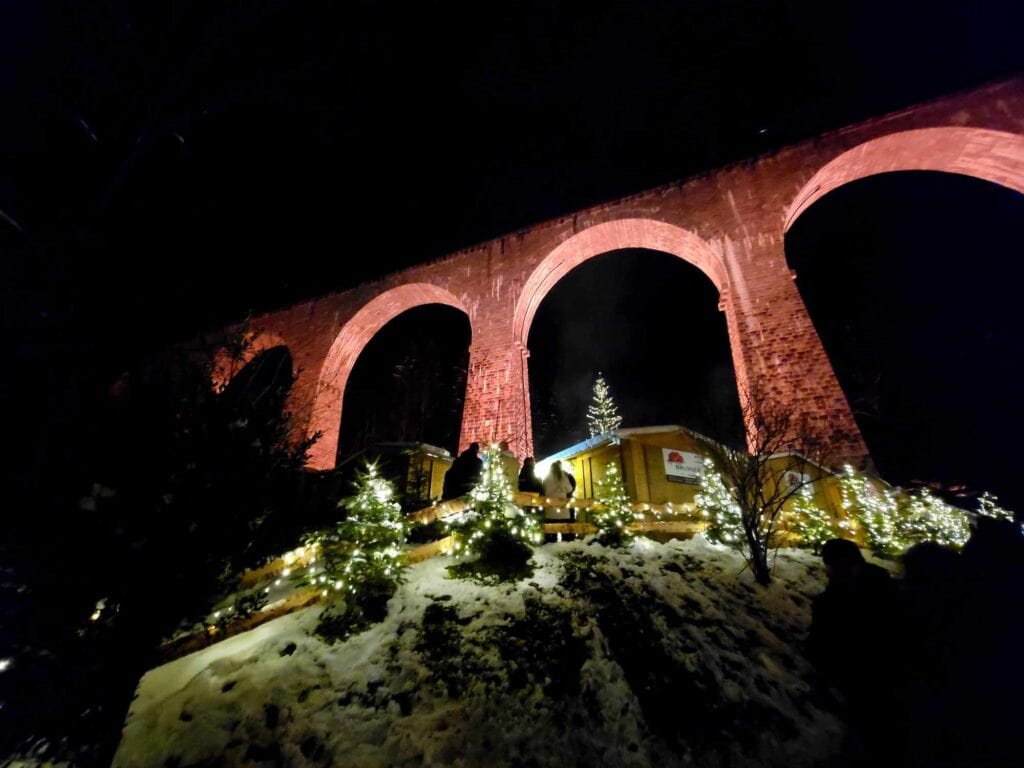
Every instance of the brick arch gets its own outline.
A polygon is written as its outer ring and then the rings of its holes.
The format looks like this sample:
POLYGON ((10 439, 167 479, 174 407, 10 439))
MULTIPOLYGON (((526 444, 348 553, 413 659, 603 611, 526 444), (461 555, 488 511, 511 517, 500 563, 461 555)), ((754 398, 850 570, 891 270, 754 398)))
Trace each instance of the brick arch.
POLYGON ((917 129, 888 134, 860 144, 840 154, 820 169, 800 191, 785 212, 784 230, 788 231, 797 218, 817 200, 839 187, 865 177, 889 172, 906 171, 938 171, 976 177, 1024 193, 1024 136, 1008 132, 979 128, 950 126, 917 129))
POLYGON ((618 248, 642 247, 672 253, 703 269, 720 291, 737 379, 768 402, 806 413, 816 433, 833 444, 836 457, 861 465, 870 459, 865 443, 800 296, 785 257, 785 231, 806 208, 836 187, 867 175, 904 170, 928 170, 966 174, 1024 191, 1024 78, 1017 77, 875 118, 734 164, 528 227, 391 275, 382 281, 317 298, 265 315, 266 325, 288 339, 298 374, 291 403, 298 437, 321 429, 327 437, 314 449, 313 466, 333 467, 345 379, 355 357, 373 331, 356 332, 368 324, 375 328, 407 307, 439 302, 471 312, 473 331, 460 442, 509 439, 518 455, 532 454, 526 341, 538 304, 559 279, 588 258, 618 248), (392 299, 403 306, 374 320, 376 311, 386 307, 367 302, 386 288, 396 286, 392 299), (458 300, 436 286, 454 286, 458 300), (578 232, 579 221, 594 225, 578 232), (692 235, 699 230, 707 243, 692 235))
MULTIPOLYGON (((723 254, 689 230, 661 220, 646 218, 622 218, 594 225, 571 236, 547 254, 529 275, 516 301, 512 328, 514 344, 522 353, 523 419, 526 423, 526 453, 532 453, 532 425, 530 419, 529 385, 526 359, 529 333, 537 310, 545 297, 559 281, 575 268, 595 257, 616 250, 640 248, 667 253, 695 266, 709 278, 718 290, 721 298, 720 307, 725 313, 735 374, 740 392, 749 388, 748 364, 742 353, 743 341, 735 307, 731 299, 729 274, 723 254)), ((464 428, 463 442, 469 439, 464 428)))
POLYGON ((243 336, 244 347, 240 355, 234 356, 227 347, 222 347, 215 353, 211 375, 211 385, 215 391, 222 391, 239 372, 250 362, 264 352, 276 347, 283 346, 291 352, 287 343, 277 334, 266 331, 250 331, 243 336))
POLYGON ((513 325, 515 340, 525 349, 533 319, 540 304, 553 287, 569 272, 594 257, 616 250, 640 248, 664 252, 681 258, 704 272, 723 296, 727 293, 728 277, 723 258, 707 242, 687 230, 660 220, 641 218, 625 218, 594 225, 570 237, 545 256, 526 280, 515 306, 513 325))
POLYGON ((352 370, 361 352, 377 332, 391 320, 408 310, 423 305, 438 304, 450 306, 463 312, 469 317, 469 313, 461 300, 445 289, 431 283, 410 283, 389 289, 362 305, 349 320, 342 325, 331 345, 319 373, 310 421, 307 432, 311 436, 319 431, 322 437, 310 448, 309 468, 324 470, 335 467, 345 389, 352 370))

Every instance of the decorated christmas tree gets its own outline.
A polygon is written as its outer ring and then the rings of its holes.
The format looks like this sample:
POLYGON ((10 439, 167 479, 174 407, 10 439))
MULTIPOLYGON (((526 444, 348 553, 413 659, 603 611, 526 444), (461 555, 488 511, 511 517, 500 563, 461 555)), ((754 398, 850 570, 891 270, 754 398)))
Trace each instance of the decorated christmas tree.
POLYGON ((946 503, 926 489, 922 488, 908 493, 901 501, 898 527, 908 543, 916 543, 922 541, 934 541, 941 544, 958 548, 965 544, 971 533, 969 519, 965 511, 946 503))
POLYGON ((828 512, 816 504, 814 500, 813 487, 808 485, 803 487, 791 501, 790 515, 792 522, 791 529, 799 536, 801 545, 811 548, 815 553, 820 553, 825 542, 836 537, 831 518, 828 512))
POLYGON ((847 465, 840 480, 841 504, 847 515, 855 521, 863 532, 866 543, 872 551, 891 554, 900 553, 908 546, 908 542, 900 530, 898 501, 894 492, 886 488, 880 489, 863 475, 856 473, 852 467, 847 465))
POLYGON ((386 611, 386 604, 398 585, 405 563, 403 549, 405 538, 405 523, 391 483, 380 475, 375 465, 367 464, 366 470, 358 475, 353 496, 341 501, 339 505, 346 510, 346 519, 330 529, 320 531, 310 537, 309 543, 319 545, 320 557, 309 564, 303 580, 322 589, 324 598, 341 597, 344 603, 333 601, 321 617, 321 629, 337 637, 343 637, 373 621, 382 619, 386 611))
POLYGON ((602 506, 591 514, 591 520, 598 530, 596 538, 598 542, 606 546, 623 546, 633 540, 633 534, 625 527, 638 516, 633 512, 630 500, 626 493, 618 466, 613 461, 606 466, 604 477, 596 482, 596 501, 602 506))
POLYGON ((525 565, 532 554, 534 545, 543 541, 542 524, 537 516, 526 512, 513 502, 513 492, 504 472, 499 449, 492 447, 483 452, 483 465, 480 480, 470 493, 470 505, 460 514, 450 519, 449 529, 454 539, 453 554, 459 557, 474 558, 487 565, 498 567, 507 566, 512 567, 525 565))
POLYGON ((591 437, 613 431, 621 426, 622 419, 612 398, 607 382, 599 372, 593 387, 593 400, 587 411, 587 423, 591 437))
POLYGON ((705 536, 711 543, 740 547, 744 539, 742 524, 742 512, 732 492, 728 487, 713 461, 705 458, 704 465, 703 486, 695 496, 695 503, 706 523, 705 536))
MULTIPOLYGON (((844 509, 863 529, 867 545, 874 551, 889 554, 899 554, 918 542, 931 541, 956 548, 962 547, 971 535, 970 519, 967 512, 944 501, 925 488, 905 492, 891 489, 880 489, 865 477, 846 467, 840 485, 844 509)), ((979 505, 979 514, 1006 519, 1007 511, 999 507, 991 497, 983 497, 979 505)))

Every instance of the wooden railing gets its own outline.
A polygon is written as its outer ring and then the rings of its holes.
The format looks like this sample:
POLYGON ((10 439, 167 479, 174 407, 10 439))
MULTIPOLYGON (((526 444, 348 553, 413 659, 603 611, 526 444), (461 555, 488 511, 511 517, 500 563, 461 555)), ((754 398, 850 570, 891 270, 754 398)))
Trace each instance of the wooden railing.
MULTIPOLYGON (((306 585, 264 609, 246 617, 238 617, 219 626, 209 626, 204 630, 167 641, 161 647, 161 655, 165 662, 178 658, 319 602, 324 598, 324 589, 306 585)), ((629 530, 639 533, 694 535, 706 526, 693 512, 691 505, 634 503, 633 509, 644 517, 628 525, 629 530)), ((517 505, 551 511, 569 509, 581 514, 579 521, 547 520, 543 526, 545 534, 571 534, 583 536, 596 532, 596 528, 585 519, 588 512, 601 506, 591 500, 557 500, 533 494, 518 493, 514 500, 517 505)), ((318 552, 316 547, 309 546, 294 550, 258 568, 244 572, 239 581, 240 590, 253 589, 265 583, 290 576, 290 571, 305 568, 313 562, 318 552)), ((408 516, 412 522, 423 524, 446 518, 464 511, 468 504, 466 499, 454 499, 435 504, 408 516)), ((449 553, 454 543, 449 535, 438 540, 409 548, 406 554, 409 563, 416 563, 449 553)))
MULTIPOLYGON (((537 508, 545 510, 560 510, 569 509, 584 512, 601 507, 597 501, 590 499, 558 499, 530 493, 516 493, 512 499, 518 506, 537 508)), ((644 515, 650 514, 656 519, 679 517, 689 517, 696 519, 694 504, 668 502, 660 503, 636 502, 631 505, 634 511, 644 515)), ((461 512, 469 505, 465 497, 436 503, 409 516, 414 522, 429 523, 461 512)))

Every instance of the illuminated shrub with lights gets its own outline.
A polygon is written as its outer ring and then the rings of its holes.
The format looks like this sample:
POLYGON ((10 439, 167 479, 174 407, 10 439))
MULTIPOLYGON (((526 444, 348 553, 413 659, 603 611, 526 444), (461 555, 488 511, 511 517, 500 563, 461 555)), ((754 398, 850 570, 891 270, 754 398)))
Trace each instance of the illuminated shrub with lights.
MULTIPOLYGON (((695 497, 696 505, 707 524, 705 535, 710 542, 737 547, 743 544, 744 538, 742 511, 721 474, 710 459, 705 459, 704 485, 695 497)), ((828 512, 820 507, 814 500, 813 485, 809 484, 799 489, 786 504, 785 517, 788 530, 798 538, 800 545, 818 553, 827 541, 836 537, 837 531, 828 512)))
POLYGON ((538 516, 526 512, 514 503, 512 489, 503 471, 500 454, 494 447, 484 451, 481 478, 470 494, 470 505, 462 512, 449 520, 449 531, 454 539, 452 553, 462 559, 474 559, 483 566, 495 572, 525 567, 532 555, 534 545, 543 541, 542 526, 538 516))
POLYGON ((978 501, 978 514, 999 520, 1014 521, 1015 517, 1013 512, 1004 508, 999 505, 997 497, 986 492, 982 493, 978 501))
POLYGON ((946 503, 927 490, 922 488, 909 493, 901 499, 897 528, 904 539, 911 544, 926 541, 933 541, 943 545, 959 548, 965 544, 971 534, 970 519, 965 511, 946 503))
POLYGON ((895 492, 891 489, 878 487, 864 475, 857 473, 847 464, 840 480, 841 503, 845 512, 863 532, 865 542, 871 550, 879 553, 896 554, 905 550, 909 544, 906 540, 899 524, 899 503, 895 492))
POLYGON ((321 589, 325 598, 333 598, 321 616, 320 633, 330 639, 342 639, 383 618, 386 614, 386 604, 399 584, 406 564, 403 549, 406 527, 392 484, 380 475, 376 465, 368 464, 366 470, 358 475, 355 485, 355 494, 339 503, 346 511, 346 518, 332 528, 314 533, 307 542, 319 547, 320 557, 311 562, 302 578, 304 582, 321 589))
MULTIPOLYGON (((874 551, 887 554, 899 554, 918 542, 931 541, 956 548, 962 547, 971 535, 970 517, 967 512, 940 499, 927 489, 917 489, 907 492, 878 487, 867 478, 847 466, 840 481, 843 508, 863 532, 866 543, 874 551)), ((984 493, 979 500, 978 515, 1012 521, 1013 513, 999 506, 995 497, 984 493)))
POLYGON ((617 547, 626 545, 632 541, 634 535, 625 527, 637 518, 632 509, 631 501, 626 493, 620 472, 615 463, 611 462, 607 465, 604 476, 596 483, 595 499, 601 506, 592 512, 591 521, 597 528, 596 540, 603 545, 617 547))
POLYGON ((827 541, 837 536, 829 513, 818 505, 814 500, 813 485, 806 485, 791 500, 788 517, 791 521, 789 530, 798 536, 801 546, 809 548, 816 554, 820 554, 822 548, 827 541))
POLYGON ((742 512, 736 500, 713 461, 705 458, 704 465, 703 486, 695 496, 695 504, 707 525, 704 535, 712 543, 733 546, 739 546, 744 536, 742 525, 742 512))

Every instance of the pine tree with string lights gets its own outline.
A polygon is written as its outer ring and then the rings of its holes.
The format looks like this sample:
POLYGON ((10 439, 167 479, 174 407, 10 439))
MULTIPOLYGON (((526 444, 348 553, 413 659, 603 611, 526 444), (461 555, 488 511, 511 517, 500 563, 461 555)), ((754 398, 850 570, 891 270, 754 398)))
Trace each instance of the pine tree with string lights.
POLYGON ((311 562, 302 578, 304 582, 322 589, 324 597, 344 597, 344 606, 331 602, 321 617, 321 633, 336 638, 343 638, 384 617, 387 601, 400 583, 406 562, 404 552, 406 525, 392 483, 382 476, 375 464, 367 463, 365 471, 359 473, 355 485, 355 494, 339 503, 346 511, 346 519, 331 528, 317 532, 308 538, 307 544, 318 546, 320 557, 311 562))
POLYGON ((712 543, 740 547, 744 537, 741 510, 732 491, 728 488, 724 479, 712 460, 705 458, 704 463, 703 483, 701 489, 695 496, 695 505, 706 522, 705 537, 712 543))
POLYGON ((909 544, 901 529, 899 517, 899 505, 895 492, 887 488, 879 488, 864 475, 856 472, 850 465, 845 465, 839 483, 841 498, 841 504, 845 512, 863 532, 865 541, 871 550, 878 553, 897 554, 905 550, 909 544))
POLYGON ((837 536, 829 513, 815 502, 812 485, 803 486, 791 502, 790 514, 793 521, 791 527, 794 532, 798 535, 802 546, 810 548, 814 553, 819 554, 827 541, 837 536))
POLYGON ((484 564, 496 566, 523 566, 533 554, 533 546, 543 541, 542 525, 538 516, 525 511, 513 502, 513 491, 504 471, 499 450, 492 446, 483 452, 483 466, 479 482, 470 492, 470 505, 461 513, 450 518, 448 528, 454 539, 453 554, 465 558, 475 557, 484 564))
POLYGON ((969 517, 965 511, 952 505, 948 504, 925 488, 921 488, 906 494, 901 500, 899 515, 900 528, 908 542, 933 541, 943 545, 958 548, 962 547, 970 537, 971 531, 969 517))
POLYGON ((621 425, 622 419, 617 407, 612 398, 610 389, 602 374, 599 372, 593 387, 593 399, 587 411, 587 423, 591 437, 617 430, 621 425))
POLYGON ((597 528, 596 540, 602 545, 612 547, 620 547, 630 543, 635 535, 626 527, 639 516, 633 511, 631 501, 625 490, 620 471, 615 462, 610 462, 606 467, 604 476, 596 482, 595 500, 601 505, 591 516, 591 521, 597 528))
POLYGON ((840 481, 843 507, 863 529, 867 544, 873 551, 888 554, 899 554, 914 544, 925 541, 932 541, 959 549, 965 544, 971 533, 969 517, 964 510, 946 503, 925 488, 913 490, 908 492, 885 488, 880 489, 867 478, 847 466, 840 481))

